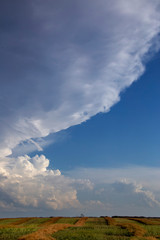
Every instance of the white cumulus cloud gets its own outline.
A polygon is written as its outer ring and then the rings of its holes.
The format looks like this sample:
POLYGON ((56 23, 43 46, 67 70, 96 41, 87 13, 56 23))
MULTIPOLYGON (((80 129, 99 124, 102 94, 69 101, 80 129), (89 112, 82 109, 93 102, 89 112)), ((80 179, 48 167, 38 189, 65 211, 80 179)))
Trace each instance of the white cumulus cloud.
POLYGON ((31 215, 35 216, 35 214, 52 215, 80 215, 81 212, 87 215, 134 215, 157 216, 160 208, 160 197, 159 190, 157 183, 160 179, 157 169, 142 168, 114 169, 81 169, 62 174, 58 169, 54 170, 48 168, 49 164, 49 160, 43 155, 31 157, 26 155, 15 158, 17 159, 7 157, 0 161, 0 206, 1 216, 13 216, 13 214, 17 216, 31 215), (152 176, 148 175, 147 174, 150 170, 156 179, 153 180, 152 176), (141 174, 141 171, 146 176, 146 180, 141 174))
POLYGON ((0 191, 1 195, 0 200, 0 207, 5 211, 10 205, 10 209, 22 208, 27 209, 34 207, 40 209, 60 209, 73 207, 78 207, 80 203, 77 199, 77 192, 73 185, 73 180, 62 175, 59 170, 48 170, 49 160, 43 155, 39 156, 37 155, 32 158, 26 155, 27 156, 21 156, 16 159, 12 158, 8 158, 1 160, 0 167, 0 191))
POLYGON ((95 169, 97 168, 76 169, 65 173, 70 176, 76 180, 80 177, 83 179, 88 178, 91 182, 93 187, 89 189, 77 189, 77 196, 79 200, 83 207, 81 207, 82 211, 83 212, 89 215, 115 215, 146 216, 159 216, 160 204, 160 200, 159 187, 157 183, 160 181, 160 168, 132 167, 134 166, 126 168, 112 168, 95 169))

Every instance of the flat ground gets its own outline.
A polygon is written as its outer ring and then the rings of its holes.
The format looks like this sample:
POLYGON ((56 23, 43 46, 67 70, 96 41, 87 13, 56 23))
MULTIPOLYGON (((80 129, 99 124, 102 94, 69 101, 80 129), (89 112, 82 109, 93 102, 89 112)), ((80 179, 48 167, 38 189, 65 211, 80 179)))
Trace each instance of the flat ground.
POLYGON ((55 239, 60 240, 153 240, 160 239, 160 218, 143 218, 119 217, 113 218, 107 217, 95 218, 91 217, 77 218, 51 217, 53 218, 12 218, 0 219, 0 240, 51 240, 55 239))

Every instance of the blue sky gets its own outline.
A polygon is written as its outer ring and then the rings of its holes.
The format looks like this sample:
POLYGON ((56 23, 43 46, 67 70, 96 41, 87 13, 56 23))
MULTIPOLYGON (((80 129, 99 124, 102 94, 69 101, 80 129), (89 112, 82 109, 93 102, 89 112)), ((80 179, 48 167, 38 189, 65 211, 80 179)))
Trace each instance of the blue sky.
POLYGON ((79 167, 117 167, 133 165, 148 166, 155 166, 159 167, 160 163, 159 161, 160 155, 159 145, 160 141, 160 134, 159 130, 160 114, 159 108, 160 96, 159 92, 160 86, 159 79, 160 73, 159 66, 160 64, 159 51, 152 60, 146 65, 146 71, 141 78, 121 94, 121 100, 117 104, 113 106, 109 113, 100 113, 93 117, 89 120, 77 126, 72 127, 57 135, 57 142, 48 146, 44 150, 45 155, 50 159, 53 159, 53 165, 64 170, 79 167))
POLYGON ((160 5, 158 0, 136 0, 132 1, 124 0, 98 0, 64 1, 36 0, 28 1, 14 0, 5 0, 0 3, 1 64, 0 75, 0 202, 0 217, 64 215, 74 216, 83 213, 87 215, 133 215, 160 216, 160 193, 159 184, 160 178, 159 153, 159 124, 160 113, 159 108, 160 96, 159 92, 160 86, 159 80, 160 72, 159 68, 160 60, 159 56, 160 46, 159 38, 160 30, 160 5))

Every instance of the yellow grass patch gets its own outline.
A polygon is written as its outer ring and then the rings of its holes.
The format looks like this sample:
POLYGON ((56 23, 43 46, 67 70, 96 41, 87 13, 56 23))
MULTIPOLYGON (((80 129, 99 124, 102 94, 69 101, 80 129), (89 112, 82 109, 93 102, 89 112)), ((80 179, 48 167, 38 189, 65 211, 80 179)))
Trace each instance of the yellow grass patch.
POLYGON ((30 220, 34 218, 28 218, 30 217, 26 218, 23 218, 17 221, 12 223, 11 225, 19 225, 25 223, 30 220))
POLYGON ((110 217, 104 217, 107 224, 108 225, 112 225, 119 226, 119 227, 127 229, 130 234, 136 237, 143 236, 146 232, 146 230, 142 227, 136 224, 132 223, 118 223, 115 221, 116 220, 110 217))
POLYGON ((89 217, 83 217, 81 218, 76 222, 74 226, 78 227, 79 226, 83 226, 86 221, 88 218, 89 217))
POLYGON ((42 223, 41 226, 45 226, 56 223, 58 220, 62 218, 63 217, 54 217, 52 218, 46 222, 42 223))
POLYGON ((58 231, 63 230, 67 228, 73 226, 69 224, 54 224, 52 225, 48 225, 47 227, 39 229, 39 230, 30 234, 20 237, 19 240, 49 240, 54 239, 50 235, 58 231))
POLYGON ((156 219, 152 219, 142 218, 130 218, 128 219, 133 220, 146 225, 160 225, 160 223, 157 219, 157 222, 156 219))
POLYGON ((151 237, 146 237, 146 240, 157 240, 157 238, 150 236, 151 237))
POLYGON ((116 221, 112 218, 110 217, 104 217, 105 220, 107 225, 117 225, 116 221))
POLYGON ((27 235, 20 237, 19 240, 52 240, 54 239, 50 236, 54 233, 58 231, 63 230, 69 227, 74 227, 83 226, 86 221, 89 218, 85 217, 81 218, 77 221, 75 225, 68 224, 64 224, 58 223, 57 224, 55 222, 57 222, 60 217, 56 217, 48 221, 41 225, 42 226, 44 226, 37 231, 27 235))
POLYGON ((139 237, 139 236, 143 236, 146 232, 146 230, 142 227, 136 224, 130 223, 119 223, 115 225, 122 227, 120 228, 124 228, 127 229, 130 234, 131 232, 131 235, 139 237))

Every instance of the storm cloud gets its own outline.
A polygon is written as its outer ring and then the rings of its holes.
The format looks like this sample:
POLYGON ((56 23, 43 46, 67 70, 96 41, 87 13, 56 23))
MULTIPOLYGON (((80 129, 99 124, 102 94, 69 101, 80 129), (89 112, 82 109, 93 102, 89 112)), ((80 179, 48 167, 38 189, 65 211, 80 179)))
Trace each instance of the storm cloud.
POLYGON ((34 1, 24 1, 16 0, 14 2, 7 0, 1 2, 1 63, 0 77, 1 81, 0 94, 0 130, 1 156, 6 156, 12 153, 12 149, 18 144, 31 139, 36 143, 37 139, 85 121, 99 112, 107 112, 120 98, 120 92, 129 86, 141 76, 145 68, 144 64, 149 55, 158 50, 157 37, 159 33, 160 22, 159 19, 159 1, 155 0, 151 2, 147 0, 129 2, 124 0, 104 1, 50 1, 32 0, 34 1))

